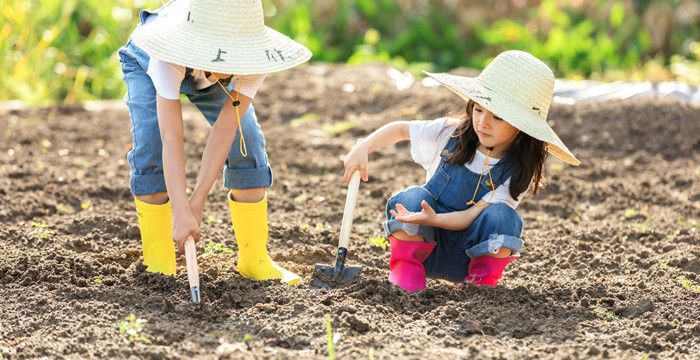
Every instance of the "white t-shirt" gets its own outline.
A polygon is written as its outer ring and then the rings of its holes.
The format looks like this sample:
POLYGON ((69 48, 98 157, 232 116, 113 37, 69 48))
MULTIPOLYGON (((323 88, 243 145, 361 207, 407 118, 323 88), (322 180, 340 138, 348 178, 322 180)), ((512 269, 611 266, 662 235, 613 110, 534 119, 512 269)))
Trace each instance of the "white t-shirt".
MULTIPOLYGON (((433 176, 439 165, 441 160, 440 155, 457 127, 454 120, 450 118, 441 118, 431 121, 411 121, 409 124, 410 144, 411 154, 414 161, 422 166, 426 171, 426 182, 433 176)), ((514 209, 518 206, 525 193, 520 194, 519 199, 515 199, 511 197, 509 189, 510 181, 510 176, 504 183, 497 187, 491 199, 491 192, 488 193, 481 199, 488 200, 492 203, 504 203, 510 206, 514 209)), ((486 155, 477 149, 471 162, 464 165, 471 171, 478 174, 482 173, 483 165, 486 155)), ((489 157, 488 163, 490 167, 494 166, 500 159, 489 157)), ((482 174, 487 174, 488 169, 484 168, 482 174)))
MULTIPOLYGON (((179 99, 180 89, 181 85, 186 73, 186 67, 159 60, 155 58, 151 57, 149 61, 147 72, 151 79, 158 95, 164 98, 174 100, 179 99)), ((231 81, 234 85, 232 89, 249 98, 253 99, 265 78, 265 74, 253 74, 251 75, 233 75, 231 81)), ((203 70, 193 69, 192 74, 194 78, 196 89, 204 89, 216 83, 218 79, 211 73, 208 78, 203 70)))
MULTIPOLYGON (((147 73, 151 79, 158 95, 166 99, 175 100, 179 99, 180 89, 181 85, 186 73, 186 68, 183 66, 166 62, 150 57, 147 73)), ((234 84, 233 90, 251 99, 253 99, 265 78, 265 74, 253 74, 251 75, 234 75, 230 82, 234 84)), ((208 78, 203 70, 193 69, 192 75, 195 81, 195 88, 199 90, 204 89, 216 83, 217 79, 212 73, 208 78)), ((157 14, 153 14, 147 18, 145 23, 149 23, 157 18, 157 14)))

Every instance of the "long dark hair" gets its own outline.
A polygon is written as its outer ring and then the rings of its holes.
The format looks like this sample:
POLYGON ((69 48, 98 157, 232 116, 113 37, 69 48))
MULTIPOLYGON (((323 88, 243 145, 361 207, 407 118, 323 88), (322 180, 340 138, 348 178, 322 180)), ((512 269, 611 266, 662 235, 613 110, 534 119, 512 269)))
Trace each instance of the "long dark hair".
MULTIPOLYGON (((519 131, 515 138, 507 149, 505 154, 513 160, 511 180, 509 190, 512 198, 516 199, 532 185, 534 195, 538 194, 540 186, 544 186, 545 180, 543 172, 543 167, 547 154, 545 143, 519 131)), ((475 101, 469 100, 466 105, 466 113, 461 115, 460 122, 452 136, 458 138, 458 144, 453 154, 447 159, 447 163, 461 165, 471 162, 479 145, 479 139, 473 127, 472 118, 475 101)))

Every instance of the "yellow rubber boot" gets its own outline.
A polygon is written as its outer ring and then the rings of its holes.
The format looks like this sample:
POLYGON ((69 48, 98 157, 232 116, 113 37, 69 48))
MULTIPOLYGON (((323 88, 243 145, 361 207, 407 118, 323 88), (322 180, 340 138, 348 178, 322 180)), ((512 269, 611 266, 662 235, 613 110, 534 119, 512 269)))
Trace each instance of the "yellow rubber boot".
POLYGON ((254 280, 280 279, 284 283, 292 285, 298 284, 301 280, 299 276, 277 265, 269 256, 267 249, 268 232, 267 209, 267 196, 257 203, 246 203, 234 201, 229 191, 228 200, 233 226, 239 250, 237 269, 241 275, 254 280))
POLYGON ((147 271, 152 272, 156 272, 168 275, 174 275, 176 271, 175 245, 172 236, 172 217, 171 206, 169 202, 161 205, 147 203, 134 198, 136 206, 140 231, 142 240, 142 248, 144 259, 144 263, 147 267, 147 271))

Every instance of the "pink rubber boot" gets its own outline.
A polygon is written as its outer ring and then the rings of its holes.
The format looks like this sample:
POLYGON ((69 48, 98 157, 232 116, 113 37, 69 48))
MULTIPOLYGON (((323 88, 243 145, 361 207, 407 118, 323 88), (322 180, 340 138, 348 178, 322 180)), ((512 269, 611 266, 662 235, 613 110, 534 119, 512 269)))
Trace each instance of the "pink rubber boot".
POLYGON ((411 292, 424 290, 426 286, 426 274, 425 269, 422 263, 425 261, 435 247, 435 243, 430 243, 418 241, 403 241, 398 239, 393 236, 389 236, 391 249, 390 262, 390 272, 389 281, 407 291, 411 292))
POLYGON ((498 258, 490 256, 482 256, 470 260, 468 267, 468 274, 464 281, 471 282, 475 285, 479 286, 481 285, 495 287, 498 283, 506 266, 519 256, 511 256, 504 258, 498 258))

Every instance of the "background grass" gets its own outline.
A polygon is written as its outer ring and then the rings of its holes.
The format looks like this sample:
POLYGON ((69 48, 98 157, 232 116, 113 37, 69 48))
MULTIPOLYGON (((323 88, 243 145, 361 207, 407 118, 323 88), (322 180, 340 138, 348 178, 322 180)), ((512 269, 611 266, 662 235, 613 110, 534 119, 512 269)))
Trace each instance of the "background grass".
MULTIPOLYGON (((401 69, 446 71, 458 67, 482 68, 498 53, 507 49, 523 49, 546 61, 559 77, 582 79, 680 80, 694 84, 700 84, 700 0, 587 1, 579 0, 497 0, 488 2, 464 0, 264 0, 266 23, 302 42, 314 52, 313 60, 352 64, 380 61, 401 69)), ((121 97, 125 91, 116 53, 138 21, 138 10, 144 7, 155 8, 161 5, 161 0, 118 0, 107 2, 95 0, 11 0, 0 3, 0 70, 0 100, 17 99, 36 104, 71 103, 92 99, 112 99, 121 97)))

